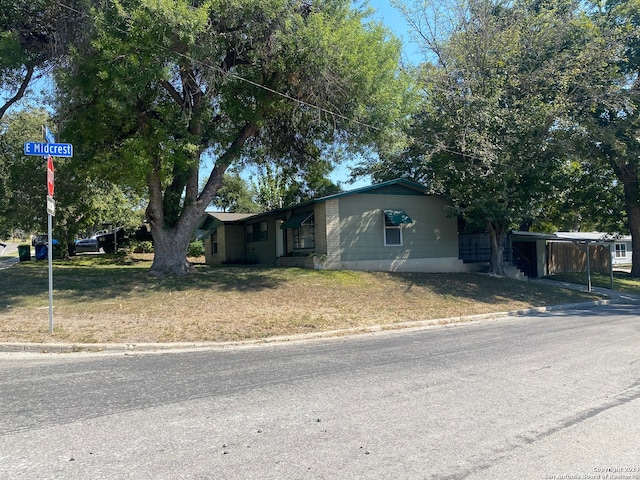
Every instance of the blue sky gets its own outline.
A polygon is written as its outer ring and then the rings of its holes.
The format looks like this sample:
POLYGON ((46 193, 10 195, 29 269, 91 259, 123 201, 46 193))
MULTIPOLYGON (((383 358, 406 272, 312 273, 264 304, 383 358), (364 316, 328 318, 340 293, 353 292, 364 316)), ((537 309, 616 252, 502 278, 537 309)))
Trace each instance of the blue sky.
MULTIPOLYGON (((375 11, 372 17, 375 20, 379 21, 392 30, 395 35, 403 41, 403 61, 408 61, 416 64, 419 60, 418 50, 416 46, 410 42, 409 26, 400 11, 392 6, 389 0, 369 0, 369 4, 375 11)), ((330 177, 333 182, 341 182, 346 184, 343 187, 348 190, 370 185, 371 181, 369 178, 361 179, 352 184, 345 183, 349 179, 349 169, 350 161, 337 167, 332 173, 330 177)), ((361 4, 358 0, 354 0, 353 5, 357 6, 361 4)))
MULTIPOLYGON (((373 16, 374 19, 379 21, 392 30, 395 35, 403 41, 404 51, 404 61, 408 60, 414 63, 418 62, 420 58, 419 52, 417 46, 411 42, 410 28, 407 23, 404 17, 399 10, 392 6, 389 0, 369 0, 370 6, 377 11, 373 16)), ((355 0, 354 4, 359 3, 355 0)))

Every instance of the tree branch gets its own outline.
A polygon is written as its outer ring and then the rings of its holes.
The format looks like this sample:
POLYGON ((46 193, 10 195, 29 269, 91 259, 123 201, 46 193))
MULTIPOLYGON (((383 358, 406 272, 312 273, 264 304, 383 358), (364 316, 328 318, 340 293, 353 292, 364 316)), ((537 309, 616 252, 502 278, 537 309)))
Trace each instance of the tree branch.
POLYGON ((18 101, 23 97, 25 93, 29 83, 33 75, 35 67, 31 65, 27 67, 27 71, 26 75, 21 84, 16 94, 7 101, 0 109, 0 118, 2 118, 6 112, 12 105, 18 101))

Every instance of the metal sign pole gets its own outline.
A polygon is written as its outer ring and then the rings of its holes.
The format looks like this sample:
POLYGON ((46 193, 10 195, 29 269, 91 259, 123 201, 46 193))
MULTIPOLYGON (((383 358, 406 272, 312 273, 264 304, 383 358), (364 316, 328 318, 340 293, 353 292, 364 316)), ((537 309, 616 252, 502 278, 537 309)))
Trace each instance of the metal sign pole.
MULTIPOLYGON (((47 157, 47 206, 48 228, 48 269, 49 291, 49 332, 53 335, 53 273, 52 269, 53 249, 52 218, 54 214, 55 202, 53 198, 54 192, 54 178, 53 159, 49 154, 47 157)), ((43 138, 47 145, 55 144, 55 137, 45 125, 42 129, 43 138)))
POLYGON ((50 132, 46 126, 42 126, 42 132, 45 143, 37 142, 24 142, 24 154, 31 156, 42 156, 46 155, 47 163, 47 188, 48 192, 47 201, 48 227, 48 264, 49 276, 49 327, 50 333, 53 333, 53 284, 52 261, 53 257, 52 222, 52 218, 55 214, 54 185, 54 178, 53 161, 52 156, 59 156, 68 158, 73 156, 73 145, 69 144, 56 144, 54 135, 50 132))
POLYGON ((49 332, 53 334, 53 280, 52 263, 53 255, 52 232, 52 215, 48 212, 48 266, 49 288, 49 332))

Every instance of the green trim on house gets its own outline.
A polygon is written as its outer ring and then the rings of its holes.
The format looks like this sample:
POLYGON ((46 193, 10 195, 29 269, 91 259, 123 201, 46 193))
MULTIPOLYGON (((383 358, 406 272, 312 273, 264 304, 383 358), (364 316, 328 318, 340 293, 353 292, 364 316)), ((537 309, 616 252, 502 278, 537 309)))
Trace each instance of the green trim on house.
POLYGON ((382 209, 385 215, 392 225, 408 225, 414 223, 414 222, 411 218, 404 210, 400 209, 382 209))
POLYGON ((307 212, 296 214, 284 222, 280 227, 281 229, 296 228, 300 227, 308 218, 314 214, 312 210, 311 212, 307 212))

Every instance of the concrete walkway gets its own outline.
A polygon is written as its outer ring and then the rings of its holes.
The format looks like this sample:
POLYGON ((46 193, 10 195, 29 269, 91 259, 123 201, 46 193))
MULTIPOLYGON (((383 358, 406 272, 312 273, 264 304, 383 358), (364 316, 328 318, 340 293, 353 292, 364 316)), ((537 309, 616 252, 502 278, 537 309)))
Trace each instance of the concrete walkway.
POLYGON ((18 247, 19 243, 15 242, 4 241, 0 241, 0 256, 17 255, 11 258, 7 258, 0 260, 0 270, 7 268, 13 265, 19 261, 17 254, 18 247))

